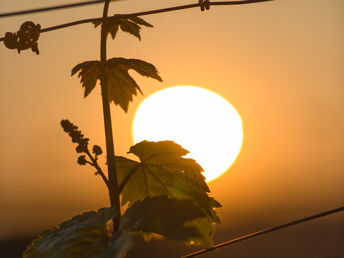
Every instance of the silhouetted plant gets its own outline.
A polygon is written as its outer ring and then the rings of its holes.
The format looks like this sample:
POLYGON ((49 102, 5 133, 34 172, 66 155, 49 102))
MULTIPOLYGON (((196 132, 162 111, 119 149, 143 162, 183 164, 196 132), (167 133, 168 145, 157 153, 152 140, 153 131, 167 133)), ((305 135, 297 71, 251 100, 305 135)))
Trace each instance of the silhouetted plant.
MULTIPOLYGON (((148 241, 155 234, 188 244, 212 246, 212 236, 215 232, 214 223, 220 222, 215 209, 221 206, 217 201, 209 196, 209 189, 202 174, 203 170, 195 160, 182 157, 189 152, 179 145, 171 141, 152 142, 144 141, 132 146, 128 152, 137 156, 140 162, 125 157, 115 156, 109 104, 113 102, 127 112, 129 104, 141 89, 127 71, 134 70, 141 75, 162 81, 155 66, 147 62, 136 59, 127 59, 119 57, 106 59, 106 41, 109 34, 114 39, 120 30, 141 39, 141 26, 154 27, 140 17, 129 17, 94 22, 95 27, 101 26, 101 60, 87 61, 76 65, 72 70, 72 75, 78 74, 86 97, 91 93, 99 79, 102 94, 106 141, 108 176, 106 176, 98 162, 98 156, 102 154, 101 146, 94 145, 91 152, 89 148, 89 141, 75 125, 67 120, 62 120, 61 125, 64 131, 69 134, 73 143, 77 143, 76 150, 79 155, 77 161, 79 165, 89 165, 96 169, 95 174, 101 176, 109 192, 111 207, 101 209, 95 212, 87 212, 61 224, 57 227, 44 232, 28 246, 23 257, 121 257, 130 245, 132 233, 139 233, 148 241), (128 209, 121 215, 121 208, 124 204, 128 209), (112 227, 108 224, 112 220, 112 227)), ((103 18, 107 17, 109 1, 107 0, 104 6, 103 18)))

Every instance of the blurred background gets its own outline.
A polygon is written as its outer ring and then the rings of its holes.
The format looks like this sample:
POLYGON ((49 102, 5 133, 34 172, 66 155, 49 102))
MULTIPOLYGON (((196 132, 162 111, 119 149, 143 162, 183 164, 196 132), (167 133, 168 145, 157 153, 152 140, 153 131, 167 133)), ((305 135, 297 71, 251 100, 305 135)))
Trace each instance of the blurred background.
MULTIPOLYGON (((217 227, 216 243, 330 209, 344 205, 344 29, 344 2, 340 0, 278 0, 248 5, 211 7, 209 12, 201 12, 198 8, 143 17, 155 28, 143 28, 142 41, 121 32, 115 40, 108 40, 108 57, 138 58, 152 63, 159 68, 163 83, 141 77, 133 73, 145 95, 136 97, 127 114, 113 104, 112 109, 116 154, 125 156, 132 143, 131 126, 135 110, 144 97, 161 89, 178 85, 194 85, 214 91, 230 101, 242 116, 245 136, 242 150, 237 160, 225 175, 209 184, 213 195, 223 206, 218 212, 223 223, 217 227)), ((100 178, 95 176, 91 168, 78 166, 74 145, 59 125, 60 119, 68 119, 79 126, 92 143, 105 147, 100 91, 98 87, 87 99, 83 99, 83 91, 78 79, 70 76, 71 68, 84 61, 99 59, 100 32, 89 23, 69 28, 41 34, 39 41, 40 56, 28 50, 21 53, 0 46, 0 165, 0 257, 19 257, 25 247, 38 233, 87 210, 94 210, 108 205, 107 192, 100 178)), ((306 257, 327 258, 344 257, 344 214, 337 214, 234 245, 211 253, 207 257, 280 257, 306 257)), ((0 37, 7 32, 16 32, 22 23, 28 20, 40 23, 43 28, 75 20, 102 16, 102 5, 0 19, 0 37)), ((200 249, 187 247, 168 241, 153 241, 147 244, 138 238, 136 248, 129 252, 129 257, 174 257, 200 249)), ((197 2, 186 0, 126 0, 111 3, 109 14, 141 11, 197 2)), ((0 13, 66 3, 71 1, 37 0, 1 0, 0 13)))

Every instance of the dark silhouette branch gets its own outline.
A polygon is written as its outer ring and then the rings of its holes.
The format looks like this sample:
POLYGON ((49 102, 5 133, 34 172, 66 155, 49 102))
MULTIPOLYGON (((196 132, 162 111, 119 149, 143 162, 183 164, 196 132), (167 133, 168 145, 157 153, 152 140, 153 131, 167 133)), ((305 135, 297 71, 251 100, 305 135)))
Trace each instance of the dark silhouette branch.
POLYGON ((96 168, 97 172, 102 178, 108 189, 110 188, 109 182, 107 178, 98 164, 97 159, 98 158, 94 158, 88 149, 87 149, 86 153, 89 158, 90 158, 91 162, 89 162, 87 160, 88 165, 89 164, 95 168, 96 168))
MULTIPOLYGON (((60 5, 48 7, 34 9, 19 11, 12 12, 6 13, 2 13, 0 14, 0 18, 15 16, 28 14, 42 12, 57 10, 62 9, 77 7, 88 5, 103 3, 104 3, 105 0, 91 0, 93 1, 88 1, 77 3, 62 5, 60 5)), ((112 1, 121 1, 119 0, 109 0, 112 1)))
MULTIPOLYGON (((142 16, 155 14, 174 11, 192 8, 198 8, 200 7, 199 3, 195 3, 197 4, 192 4, 172 7, 154 10, 147 11, 128 14, 117 14, 113 16, 109 17, 92 18, 81 20, 54 26, 43 29, 41 29, 40 33, 56 30, 77 25, 94 22, 97 21, 103 21, 121 18, 128 18, 138 16, 142 16)), ((228 1, 214 2, 210 2, 210 6, 214 6, 235 5, 242 5, 256 3, 272 1, 274 0, 240 0, 238 1, 228 1)), ((4 37, 3 36, 0 40, 0 41, 4 41, 4 37)))
POLYGON ((344 206, 339 208, 327 211, 314 215, 307 217, 294 221, 278 226, 271 228, 263 230, 247 235, 228 241, 203 250, 199 251, 193 253, 182 257, 183 258, 189 258, 199 256, 216 250, 236 243, 256 237, 262 235, 275 231, 292 226, 309 221, 315 219, 326 216, 336 213, 344 211, 344 206))

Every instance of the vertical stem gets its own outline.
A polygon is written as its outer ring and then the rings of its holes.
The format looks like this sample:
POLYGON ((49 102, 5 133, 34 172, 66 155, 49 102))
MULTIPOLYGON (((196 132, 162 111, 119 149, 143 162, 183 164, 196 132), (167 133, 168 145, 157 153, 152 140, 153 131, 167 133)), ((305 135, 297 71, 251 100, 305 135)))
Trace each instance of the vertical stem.
MULTIPOLYGON (((108 171, 109 185, 109 195, 111 207, 115 207, 116 211, 116 216, 113 221, 114 232, 118 232, 120 220, 121 215, 120 211, 120 207, 119 188, 117 178, 116 167, 115 162, 114 143, 113 138, 111 118, 110 105, 107 95, 107 80, 105 70, 105 66, 107 58, 106 55, 106 50, 107 32, 105 28, 104 24, 102 24, 101 31, 101 44, 100 48, 101 64, 101 90, 102 96, 103 110, 105 133, 106 140, 107 160, 108 171)), ((110 0, 106 0, 104 5, 103 14, 103 18, 108 17, 108 12, 109 4, 110 0)))

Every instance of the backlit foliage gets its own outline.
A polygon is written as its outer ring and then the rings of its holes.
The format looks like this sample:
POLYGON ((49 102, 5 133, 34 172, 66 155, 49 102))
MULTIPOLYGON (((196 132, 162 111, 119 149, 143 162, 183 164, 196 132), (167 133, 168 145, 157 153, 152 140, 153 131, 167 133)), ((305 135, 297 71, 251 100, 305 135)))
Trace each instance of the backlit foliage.
MULTIPOLYGON (((121 107, 126 113, 128 110, 129 102, 133 101, 133 95, 136 96, 138 91, 142 94, 141 90, 134 79, 129 75, 128 71, 132 69, 141 75, 155 79, 159 81, 162 81, 155 66, 142 60, 137 59, 111 58, 104 64, 106 85, 107 96, 109 102, 113 102, 121 107)), ((98 80, 102 81, 100 74, 101 61, 86 61, 75 66, 72 70, 72 75, 78 73, 83 87, 85 88, 84 97, 88 96, 90 92, 94 89, 98 80)))
MULTIPOLYGON (((61 258, 85 257, 89 258, 112 257, 123 257, 132 243, 132 234, 140 234, 147 240, 157 236, 181 242, 188 244, 211 246, 214 232, 214 224, 220 222, 215 209, 221 206, 218 202, 209 196, 209 189, 202 174, 203 169, 195 160, 183 157, 189 152, 173 141, 152 142, 144 141, 132 146, 128 153, 133 154, 140 160, 139 162, 125 157, 116 156, 114 160, 118 182, 118 191, 114 191, 109 178, 105 176, 101 167, 98 163, 98 155, 103 154, 100 146, 94 145, 91 152, 89 148, 89 141, 76 126, 67 120, 61 120, 61 126, 77 145, 76 152, 81 154, 77 160, 80 165, 90 165, 97 170, 95 174, 101 176, 109 191, 110 198, 120 194, 122 203, 108 208, 87 212, 44 232, 28 246, 23 255, 24 258, 52 257, 61 258), (118 231, 112 227, 114 221, 119 221, 118 231), (125 210, 124 214, 120 214, 121 210, 125 210)), ((72 69, 72 75, 78 74, 84 91, 84 97, 88 96, 96 86, 98 81, 109 103, 116 103, 127 113, 129 104, 141 89, 134 79, 129 75, 129 70, 133 70, 143 76, 162 81, 157 69, 153 64, 137 59, 129 59, 117 57, 102 62, 97 60, 84 62, 77 65, 72 69)), ((138 17, 120 18, 109 20, 104 23, 105 32, 115 38, 120 29, 140 39, 141 26, 154 27, 149 23, 138 17)), ((95 27, 99 26, 102 22, 96 22, 95 27)))

